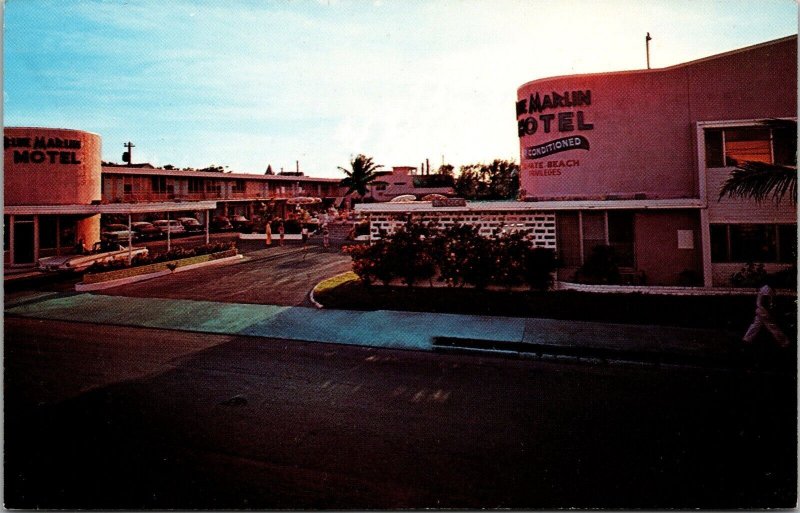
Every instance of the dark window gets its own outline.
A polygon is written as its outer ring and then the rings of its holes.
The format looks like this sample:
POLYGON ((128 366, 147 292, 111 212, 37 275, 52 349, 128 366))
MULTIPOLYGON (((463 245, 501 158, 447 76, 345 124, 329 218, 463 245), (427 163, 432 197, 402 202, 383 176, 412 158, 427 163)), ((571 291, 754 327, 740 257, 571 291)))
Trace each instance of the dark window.
POLYGON ((720 167, 724 167, 722 129, 710 129, 705 131, 705 142, 706 164, 706 168, 720 167))
POLYGON ((232 188, 232 192, 241 193, 245 192, 245 181, 241 179, 233 181, 233 185, 232 188))
POLYGON ((723 224, 711 224, 710 229, 711 255, 711 261, 715 263, 730 262, 728 242, 728 226, 723 224))
POLYGON ((165 193, 167 190, 166 177, 153 176, 151 179, 152 188, 152 192, 157 193, 165 193))
POLYGON ((39 216, 39 226, 40 248, 45 249, 56 248, 56 237, 57 229, 55 216, 39 216))
POLYGON ((618 265, 625 267, 634 267, 634 217, 632 212, 622 211, 610 211, 608 214, 608 233, 609 245, 613 248, 618 259, 618 265))
POLYGON ((188 183, 188 191, 191 193, 198 193, 203 192, 203 180, 199 178, 189 178, 188 183))
POLYGON ((796 129, 784 128, 777 128, 773 130, 773 140, 774 162, 779 165, 796 166, 797 162, 797 133, 796 129))
POLYGON ((590 258, 595 247, 599 246, 603 246, 607 244, 605 232, 605 216, 603 212, 583 212, 582 217, 583 243, 584 262, 590 258))
POLYGON ((777 260, 776 247, 776 241, 774 225, 740 224, 730 225, 729 235, 730 237, 730 253, 731 261, 736 262, 774 262, 777 260))
POLYGON ((127 183, 123 185, 124 193, 127 194, 131 194, 132 192, 132 184, 128 183, 127 183))
POLYGON ((746 263, 792 263, 797 261, 797 225, 753 224, 711 224, 710 228, 711 242, 711 260, 715 263, 727 262, 746 263))
POLYGON ((8 251, 10 249, 9 242, 10 241, 9 228, 10 217, 8 215, 4 215, 3 233, 4 235, 4 251, 8 251))
POLYGON ((779 255, 779 262, 786 263, 793 263, 797 261, 797 225, 778 225, 779 255))

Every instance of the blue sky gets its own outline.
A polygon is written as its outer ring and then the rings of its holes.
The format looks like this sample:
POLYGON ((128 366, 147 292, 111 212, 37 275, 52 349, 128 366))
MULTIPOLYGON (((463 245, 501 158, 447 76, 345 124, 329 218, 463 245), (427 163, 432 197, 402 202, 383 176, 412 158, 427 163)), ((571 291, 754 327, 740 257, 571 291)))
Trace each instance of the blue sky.
POLYGON ((101 134, 104 160, 120 162, 124 141, 134 141, 134 161, 197 167, 217 164, 236 172, 263 173, 267 165, 293 171, 297 159, 306 175, 338 177, 352 155, 363 152, 382 165, 416 165, 428 158, 434 168, 444 160, 455 166, 497 158, 520 159, 514 110, 517 87, 531 80, 557 75, 645 68, 644 35, 651 32, 651 67, 663 67, 797 33, 798 17, 795 0, 523 0, 461 1, 317 0, 299 1, 63 0, 6 0, 4 43, 4 125, 77 128, 101 134))

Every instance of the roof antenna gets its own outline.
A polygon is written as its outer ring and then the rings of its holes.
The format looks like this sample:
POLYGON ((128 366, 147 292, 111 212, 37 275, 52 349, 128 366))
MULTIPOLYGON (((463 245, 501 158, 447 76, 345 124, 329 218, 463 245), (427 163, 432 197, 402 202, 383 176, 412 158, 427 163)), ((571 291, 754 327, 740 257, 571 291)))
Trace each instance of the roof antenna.
POLYGON ((645 39, 646 43, 646 51, 647 65, 647 69, 650 69, 650 62, 649 43, 651 39, 652 39, 648 31, 645 39))

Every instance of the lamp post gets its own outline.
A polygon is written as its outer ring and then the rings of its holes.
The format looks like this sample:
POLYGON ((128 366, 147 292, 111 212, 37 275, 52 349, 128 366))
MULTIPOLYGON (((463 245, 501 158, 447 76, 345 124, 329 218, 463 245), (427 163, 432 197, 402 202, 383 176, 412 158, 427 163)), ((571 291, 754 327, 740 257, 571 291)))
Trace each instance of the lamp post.
POLYGON ((646 40, 646 51, 647 69, 650 69, 650 63, 649 44, 650 40, 652 39, 649 33, 650 32, 647 32, 645 40, 646 40))

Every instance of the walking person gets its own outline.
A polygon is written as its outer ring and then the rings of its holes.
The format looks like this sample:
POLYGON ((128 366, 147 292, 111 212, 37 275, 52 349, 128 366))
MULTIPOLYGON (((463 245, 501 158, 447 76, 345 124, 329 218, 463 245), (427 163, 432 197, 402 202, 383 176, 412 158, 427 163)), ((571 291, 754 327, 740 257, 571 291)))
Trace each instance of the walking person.
POLYGON ((779 347, 784 348, 789 346, 789 340, 777 324, 774 317, 775 300, 775 292, 772 286, 774 280, 768 277, 765 284, 758 291, 756 302, 756 307, 754 320, 748 329, 742 340, 746 344, 751 344, 763 328, 767 329, 779 347))
POLYGON ((303 260, 305 260, 307 253, 307 243, 309 236, 309 232, 307 226, 304 225, 301 230, 301 235, 303 252, 304 256, 303 255, 303 260))
POLYGON ((271 222, 272 221, 268 220, 265 225, 265 228, 266 246, 271 246, 272 242, 272 237, 271 222))
POLYGON ((322 229, 323 239, 323 248, 328 249, 330 245, 330 235, 327 224, 328 223, 324 224, 322 229))
POLYGON ((285 227, 282 218, 279 222, 278 226, 279 238, 279 245, 283 247, 284 243, 285 227))

